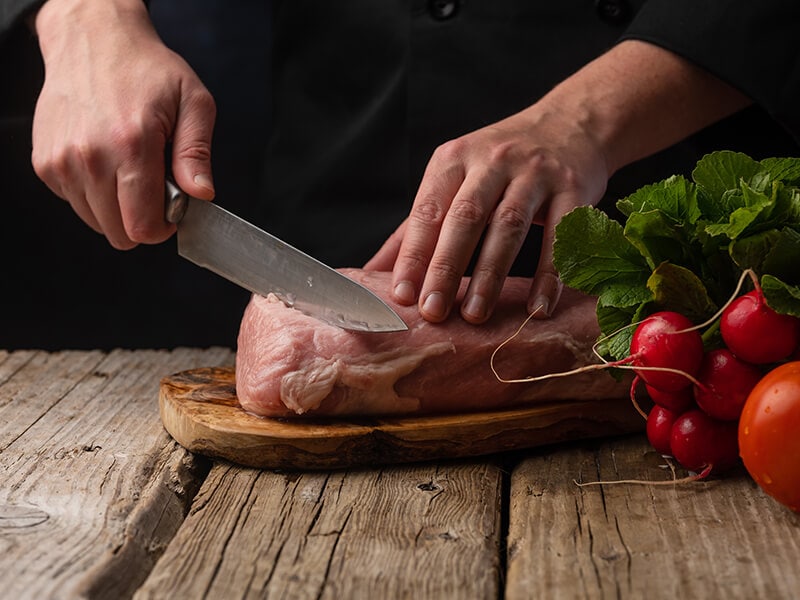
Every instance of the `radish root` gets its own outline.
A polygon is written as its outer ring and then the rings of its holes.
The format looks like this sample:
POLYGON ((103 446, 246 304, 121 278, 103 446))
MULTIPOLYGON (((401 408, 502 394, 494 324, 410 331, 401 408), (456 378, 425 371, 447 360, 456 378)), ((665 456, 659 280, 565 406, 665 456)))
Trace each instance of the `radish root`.
MULTIPOLYGON (((584 487, 596 485, 633 484, 654 486, 677 485, 699 481, 707 478, 713 469, 713 465, 708 465, 699 473, 694 474, 681 478, 675 478, 671 480, 657 481, 629 479, 619 480, 584 482, 572 481, 579 487, 584 487)), ((674 469, 671 471, 674 473, 674 469)))

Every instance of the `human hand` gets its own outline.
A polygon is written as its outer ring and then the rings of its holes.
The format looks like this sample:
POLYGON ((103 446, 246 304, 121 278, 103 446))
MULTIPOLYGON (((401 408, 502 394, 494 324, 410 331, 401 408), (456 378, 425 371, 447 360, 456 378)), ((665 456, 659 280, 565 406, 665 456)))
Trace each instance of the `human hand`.
POLYGON ((214 196, 210 160, 211 137, 215 118, 214 100, 187 63, 159 40, 141 0, 47 0, 34 20, 45 65, 45 81, 34 113, 32 162, 36 173, 56 195, 68 201, 83 221, 107 238, 113 247, 126 250, 140 243, 159 243, 174 233, 174 226, 164 220, 165 147, 172 143, 172 171, 178 185, 190 195, 209 200, 214 196))
POLYGON ((389 239, 365 268, 393 270, 394 301, 408 305, 418 302, 422 316, 429 321, 442 321, 450 312, 458 285, 475 249, 480 245, 477 263, 460 312, 468 322, 482 323, 490 316, 505 278, 532 221, 544 225, 542 250, 526 308, 537 316, 549 316, 558 301, 561 286, 552 263, 554 229, 562 216, 578 205, 596 204, 604 193, 608 178, 619 168, 672 145, 704 127, 751 104, 752 100, 730 85, 678 55, 647 42, 626 39, 572 75, 532 106, 498 123, 445 144, 437 149, 428 165, 408 218, 389 239))
POLYGON ((478 248, 478 257, 461 309, 462 318, 473 323, 482 323, 491 315, 505 280, 533 222, 544 226, 542 251, 528 301, 528 310, 540 317, 549 316, 561 293, 561 285, 552 263, 554 228, 563 215, 576 206, 597 203, 604 193, 609 174, 605 159, 597 144, 575 115, 541 103, 502 121, 444 144, 435 151, 428 165, 409 216, 365 268, 393 268, 394 300, 407 306, 418 301, 421 314, 426 320, 437 322, 446 318, 450 311, 461 279, 474 252, 478 248))

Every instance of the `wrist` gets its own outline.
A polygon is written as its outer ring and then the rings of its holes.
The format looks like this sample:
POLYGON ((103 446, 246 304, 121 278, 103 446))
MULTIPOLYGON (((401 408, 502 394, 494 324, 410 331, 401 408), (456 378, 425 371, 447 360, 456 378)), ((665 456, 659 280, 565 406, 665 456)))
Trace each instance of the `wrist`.
POLYGON ((77 33, 81 33, 95 29, 107 29, 116 23, 127 24, 149 24, 149 15, 145 3, 141 0, 47 0, 31 18, 29 22, 37 35, 42 53, 45 58, 52 46, 57 53, 63 46, 57 40, 74 39, 77 33))

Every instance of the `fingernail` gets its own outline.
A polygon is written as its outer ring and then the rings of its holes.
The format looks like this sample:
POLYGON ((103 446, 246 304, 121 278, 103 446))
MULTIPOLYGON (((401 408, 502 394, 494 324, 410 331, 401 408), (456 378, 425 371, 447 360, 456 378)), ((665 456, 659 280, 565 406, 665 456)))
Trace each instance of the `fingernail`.
POLYGON ((535 313, 535 316, 542 317, 550 317, 550 305, 549 298, 543 295, 538 295, 531 304, 528 312, 535 313))
POLYGON ((416 299, 416 295, 414 287, 410 281, 400 281, 395 287, 393 293, 398 302, 405 305, 410 305, 414 303, 416 299))
POLYGON ((485 317, 487 310, 487 303, 486 298, 478 294, 474 294, 469 297, 462 311, 469 316, 477 320, 482 319, 485 317))
POLYGON ((193 180, 195 184, 199 186, 207 189, 213 192, 214 188, 213 182, 210 175, 203 173, 199 173, 194 176, 193 180))
POLYGON ((443 295, 439 292, 432 292, 426 297, 422 307, 423 312, 428 316, 437 319, 441 319, 445 317, 446 308, 443 295))

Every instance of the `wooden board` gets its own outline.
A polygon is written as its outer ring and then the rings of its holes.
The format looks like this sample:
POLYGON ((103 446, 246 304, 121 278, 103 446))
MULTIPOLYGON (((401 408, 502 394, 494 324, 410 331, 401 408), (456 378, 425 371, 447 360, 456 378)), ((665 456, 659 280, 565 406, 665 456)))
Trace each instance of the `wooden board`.
POLYGON ((234 368, 209 367, 180 372, 161 379, 159 402, 162 423, 175 440, 190 451, 251 467, 289 469, 343 468, 362 465, 377 465, 476 456, 528 448, 564 441, 614 435, 642 430, 645 422, 626 399, 607 399, 542 403, 527 407, 474 413, 413 417, 316 419, 277 419, 258 417, 244 411, 236 400, 234 368))

